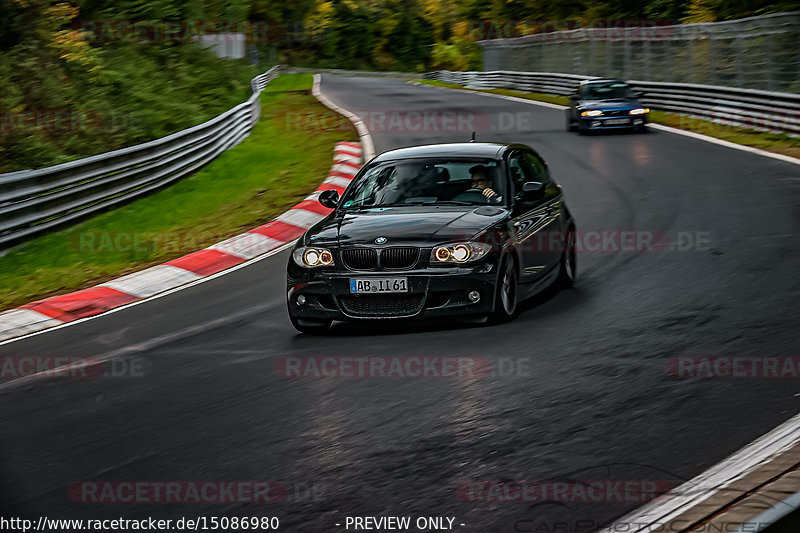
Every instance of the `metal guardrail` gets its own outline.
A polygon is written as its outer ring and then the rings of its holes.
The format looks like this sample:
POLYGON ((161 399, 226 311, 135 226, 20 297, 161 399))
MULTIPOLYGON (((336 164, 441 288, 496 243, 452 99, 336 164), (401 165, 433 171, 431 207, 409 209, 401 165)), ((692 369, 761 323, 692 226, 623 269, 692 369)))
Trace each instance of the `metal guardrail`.
POLYGON ((276 66, 251 80, 252 95, 246 101, 203 123, 153 141, 37 170, 27 170, 0 174, 0 249, 99 211, 121 204, 178 180, 194 172, 226 150, 237 144, 248 135, 260 116, 259 94, 283 67, 276 66))
POLYGON ((295 67, 288 67, 287 73, 314 73, 327 74, 339 76, 356 77, 386 78, 415 79, 420 77, 420 73, 415 73, 392 71, 363 71, 357 70, 335 69, 295 67))
POLYGON ((483 71, 506 70, 536 72, 557 72, 591 76, 604 76, 628 79, 643 79, 661 82, 718 85, 771 91, 796 92, 800 89, 800 11, 762 15, 727 21, 666 25, 657 20, 566 20, 555 23, 563 28, 572 24, 575 29, 549 31, 555 24, 526 21, 500 26, 512 38, 488 39, 477 42, 483 49, 483 71))
MULTIPOLYGON (((631 84, 635 90, 645 93, 642 102, 654 109, 695 116, 719 123, 766 131, 773 131, 800 134, 800 95, 796 94, 706 85, 641 81, 631 80, 631 84)), ((501 88, 559 95, 567 95, 575 92, 581 80, 599 78, 569 74, 507 71, 467 72, 438 71, 424 74, 422 78, 457 84, 476 89, 501 88)))

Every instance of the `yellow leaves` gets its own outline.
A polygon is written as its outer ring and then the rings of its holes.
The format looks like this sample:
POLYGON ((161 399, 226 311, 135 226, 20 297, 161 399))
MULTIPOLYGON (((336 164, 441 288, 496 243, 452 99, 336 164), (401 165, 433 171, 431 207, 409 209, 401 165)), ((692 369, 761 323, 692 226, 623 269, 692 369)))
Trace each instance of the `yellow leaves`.
POLYGON ((62 30, 57 32, 53 36, 53 40, 50 46, 56 50, 59 58, 69 62, 76 62, 93 70, 100 67, 95 64, 95 58, 92 50, 88 42, 83 39, 82 31, 74 30, 62 30))
POLYGON ((79 12, 79 8, 63 2, 52 6, 43 11, 43 14, 48 18, 50 23, 61 25, 69 22, 78 16, 79 12))
POLYGON ((361 7, 358 2, 357 2, 353 0, 344 0, 343 3, 347 8, 353 11, 358 11, 361 7))
POLYGON ((316 35, 317 33, 322 34, 331 24, 333 20, 334 5, 332 1, 328 0, 318 0, 314 10, 308 17, 306 22, 311 31, 316 35))
POLYGON ((715 4, 714 0, 691 0, 688 7, 688 14, 681 20, 685 23, 689 23, 712 22, 716 20, 716 16, 714 12, 715 4))

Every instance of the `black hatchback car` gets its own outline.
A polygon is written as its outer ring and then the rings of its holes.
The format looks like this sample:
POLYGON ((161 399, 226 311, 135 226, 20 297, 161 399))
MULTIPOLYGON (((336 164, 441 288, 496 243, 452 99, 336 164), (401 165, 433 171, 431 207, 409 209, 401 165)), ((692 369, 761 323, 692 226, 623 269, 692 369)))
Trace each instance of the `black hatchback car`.
POLYGON ((566 126, 568 131, 578 130, 582 134, 598 131, 623 129, 627 130, 646 131, 649 109, 640 102, 641 93, 636 93, 625 81, 610 79, 582 80, 577 92, 569 96, 569 105, 566 111, 566 126))
POLYGON ((333 211, 304 234, 293 249, 287 268, 288 311, 293 325, 301 332, 322 332, 335 320, 386 319, 428 319, 450 317, 487 317, 495 323, 513 318, 519 301, 558 281, 563 286, 572 286, 576 271, 574 244, 575 225, 562 193, 541 157, 529 146, 486 143, 461 143, 420 146, 387 151, 363 166, 340 198, 336 190, 323 191, 318 200, 333 211))

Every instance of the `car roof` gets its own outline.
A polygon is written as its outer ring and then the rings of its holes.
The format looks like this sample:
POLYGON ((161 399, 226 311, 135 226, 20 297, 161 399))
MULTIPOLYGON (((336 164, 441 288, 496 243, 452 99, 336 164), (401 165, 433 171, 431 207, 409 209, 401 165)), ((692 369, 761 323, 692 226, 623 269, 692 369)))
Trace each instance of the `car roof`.
POLYGON ((452 156, 459 157, 499 158, 504 150, 510 146, 509 144, 495 143, 464 142, 465 143, 459 143, 435 144, 409 147, 390 150, 382 153, 375 158, 374 162, 399 159, 411 158, 444 157, 452 156))

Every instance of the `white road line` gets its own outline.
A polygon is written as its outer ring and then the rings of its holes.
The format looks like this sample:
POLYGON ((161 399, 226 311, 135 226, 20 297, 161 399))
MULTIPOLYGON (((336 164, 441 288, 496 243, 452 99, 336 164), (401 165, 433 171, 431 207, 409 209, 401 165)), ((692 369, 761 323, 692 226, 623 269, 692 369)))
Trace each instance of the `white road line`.
POLYGON ((372 138, 370 133, 363 121, 355 114, 335 104, 324 95, 323 95, 320 89, 321 74, 314 74, 312 89, 312 94, 325 106, 347 117, 353 124, 356 128, 360 138, 364 155, 365 163, 375 157, 375 150, 372 138))
MULTIPOLYGON (((35 311, 19 308, 0 313, 0 346, 58 329, 91 320, 153 300, 235 271, 248 265, 277 253, 293 245, 296 240, 284 243, 257 233, 248 232, 208 247, 247 259, 248 261, 208 276, 193 280, 187 278, 187 282, 169 289, 169 275, 165 273, 163 279, 154 278, 162 285, 156 294, 143 295, 151 291, 138 281, 149 278, 153 273, 143 274, 146 270, 116 279, 101 285, 121 290, 122 285, 127 287, 123 292, 144 298, 135 302, 111 309, 99 314, 68 322, 51 318, 35 311), (143 277, 137 278, 137 273, 143 277)), ((346 160, 357 162, 362 161, 358 153, 363 152, 371 158, 375 156, 371 137, 365 126, 355 117, 360 124, 360 136, 367 141, 366 150, 357 146, 337 144, 334 148, 333 164, 346 160)), ((292 208, 275 219, 303 228, 308 228, 324 216, 307 210, 292 208)), ((319 75, 315 75, 312 91, 319 100, 336 112, 337 107, 325 98, 319 91, 319 75)), ((347 165, 340 165, 341 171, 355 174, 356 170, 347 165)), ((340 183, 344 178, 330 177, 324 181, 330 183, 340 183)), ((320 191, 316 191, 305 199, 316 200, 320 191)), ((160 265, 151 268, 172 268, 183 270, 169 265, 160 265)), ((354 115, 343 109, 342 113, 352 120, 354 115)), ((190 276, 195 273, 187 272, 190 276)))
POLYGON ((652 524, 662 524, 678 517, 685 512, 710 498, 760 466, 767 460, 800 443, 800 413, 729 457, 694 478, 671 491, 665 499, 658 498, 616 521, 600 533, 616 533, 620 531, 651 531, 647 527, 652 524), (633 525, 640 529, 620 529, 633 525))
MULTIPOLYGON (((130 356, 139 352, 153 349, 159 346, 172 343, 180 339, 185 338, 251 317, 257 313, 266 311, 271 308, 273 304, 262 304, 240 310, 210 321, 186 327, 140 343, 126 346, 98 356, 91 356, 88 360, 91 367, 119 357, 130 356)), ((60 372, 66 371, 74 365, 70 364, 42 372, 38 372, 0 383, 0 392, 33 380, 42 379, 47 381, 47 376, 60 372)), ((228 271, 226 271, 198 280, 190 285, 204 282, 228 271)), ((123 307, 113 309, 108 313, 152 300, 148 299, 133 303, 123 307)), ((251 261, 230 269, 235 270, 252 264, 256 261, 251 261)), ((64 326, 83 321, 89 318, 71 323, 64 324, 64 326)), ((169 292, 173 292, 182 289, 181 287, 169 292)))
MULTIPOLYGON (((659 124, 649 123, 648 127, 679 135, 687 136, 694 139, 719 145, 738 150, 747 152, 793 164, 800 165, 800 159, 739 144, 709 136, 689 131, 679 129, 659 124)), ((483 92, 432 86, 415 82, 406 82, 423 87, 428 87, 438 89, 456 91, 476 95, 474 94, 490 97, 499 98, 511 101, 556 109, 564 110, 569 107, 550 103, 532 100, 516 97, 483 92)))
POLYGON ((200 278, 199 274, 171 265, 162 264, 121 277, 100 285, 142 298, 147 298, 153 295, 195 280, 200 278))
POLYGON ((659 124, 649 123, 648 127, 668 132, 693 138, 699 140, 763 156, 768 157, 790 163, 800 165, 800 159, 789 156, 755 148, 712 137, 694 132, 679 129, 659 124))
MULTIPOLYGON (((725 460, 685 483, 670 493, 670 498, 664 502, 657 499, 615 522, 615 524, 605 529, 600 533, 615 533, 621 531, 644 531, 649 524, 663 524, 697 505, 744 476, 759 466, 764 461, 800 442, 800 413, 774 430, 758 439, 725 460), (633 525, 641 527, 638 529, 629 529, 633 525)), ((672 133, 793 164, 800 164, 800 159, 738 144, 708 136, 663 125, 650 123, 648 127, 672 133)), ((452 90, 556 109, 565 110, 566 106, 503 95, 459 89, 442 88, 413 82, 409 82, 420 86, 452 90)))
MULTIPOLYGON (((58 325, 32 332, 22 336, 0 341, 0 346, 10 344, 14 342, 67 327, 84 322, 109 315, 126 309, 168 296, 174 293, 217 278, 231 273, 254 264, 277 254, 294 245, 297 240, 293 240, 284 244, 280 247, 269 251, 263 255, 216 273, 186 284, 166 291, 146 299, 140 300, 118 307, 110 309, 100 314, 87 317, 70 322, 65 322, 57 321, 58 325)), ((5 388, 5 384, 0 384, 0 389, 5 388)), ((16 309, 6 312, 24 311, 16 309)))

